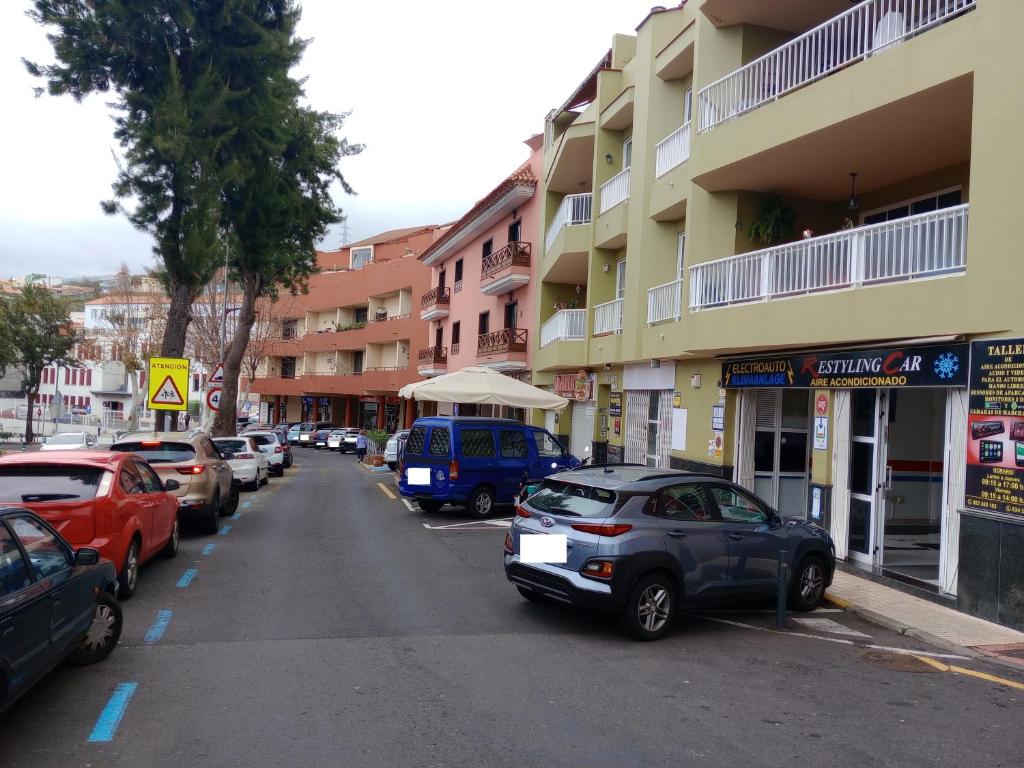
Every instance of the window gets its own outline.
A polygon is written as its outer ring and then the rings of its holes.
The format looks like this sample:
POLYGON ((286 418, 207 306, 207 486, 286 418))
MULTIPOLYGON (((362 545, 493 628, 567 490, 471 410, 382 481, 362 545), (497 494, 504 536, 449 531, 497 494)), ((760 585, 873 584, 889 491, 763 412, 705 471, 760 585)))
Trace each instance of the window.
POLYGON ((623 170, 627 169, 631 167, 632 139, 630 138, 623 143, 623 170))
POLYGON ((766 509, 749 497, 733 488, 720 485, 711 485, 710 491, 719 509, 722 519, 727 522, 756 523, 764 523, 769 521, 770 517, 766 509))
POLYGON ((508 232, 508 241, 509 243, 521 241, 521 219, 518 219, 509 225, 508 232))
POLYGON ((657 496, 657 516, 682 521, 708 521, 713 519, 710 506, 700 484, 690 484, 674 486, 665 489, 657 496))
POLYGON ((499 440, 502 458, 525 458, 528 456, 525 438, 522 432, 517 430, 501 430, 499 433, 499 440))
POLYGON ((144 489, 142 478, 138 470, 133 462, 126 462, 119 473, 118 482, 122 490, 126 494, 131 494, 142 493, 144 489))
POLYGON ((354 323, 361 323, 365 324, 368 319, 368 307, 357 307, 354 311, 354 323))
POLYGON ((679 232, 677 238, 677 280, 682 280, 684 276, 685 254, 685 244, 686 236, 685 232, 679 232))
POLYGON ((691 122, 692 112, 692 87, 687 87, 684 93, 684 124, 691 122))
POLYGON ((434 456, 448 456, 450 452, 450 436, 448 428, 444 427, 434 427, 431 432, 429 450, 429 455, 434 456))
POLYGON ((134 464, 141 477, 143 483, 143 487, 146 493, 153 493, 162 491, 163 487, 159 478, 151 468, 143 464, 134 464))
POLYGON ((459 258, 461 259, 456 260, 455 265, 454 277, 456 284, 460 283, 463 278, 463 259, 459 258))
POLYGON ((424 427, 414 427, 410 432, 405 445, 405 452, 411 454, 418 455, 422 455, 425 447, 425 437, 426 431, 424 427))
POLYGON ((614 492, 599 488, 550 480, 546 480, 538 491, 528 499, 528 505, 541 512, 559 513, 582 517, 605 517, 611 514, 617 496, 614 492))
POLYGON ((626 261, 623 259, 617 262, 616 269, 616 299, 624 299, 625 286, 624 283, 625 279, 626 261))
POLYGON ((45 579, 60 573, 71 566, 71 561, 68 551, 49 530, 30 518, 18 517, 9 521, 14 534, 20 541, 39 578, 45 579))
POLYGON ((356 270, 361 269, 373 260, 373 246, 367 246, 369 247, 351 248, 351 269, 356 270))
POLYGON ((297 338, 298 325, 297 324, 297 319, 284 319, 281 324, 282 338, 288 340, 297 338))
POLYGON ((460 342, 461 329, 461 325, 460 321, 457 321, 452 324, 451 338, 451 342, 452 346, 458 345, 460 342))
POLYGON ((0 522, 0 597, 4 597, 19 591, 28 586, 31 582, 28 571, 20 550, 8 530, 0 522))
POLYGON ((92 376, 93 372, 92 369, 88 369, 85 373, 85 385, 92 387, 92 376))
POLYGON ((70 369, 66 368, 64 370, 64 384, 67 385, 70 383, 70 369))
POLYGON ((933 193, 868 213, 862 216, 862 224, 868 225, 900 219, 909 216, 944 209, 962 204, 962 188, 956 188, 939 193, 933 193))
POLYGON ((361 373, 363 369, 364 355, 364 351, 357 351, 353 353, 353 373, 361 373))
POLYGON ((483 243, 482 248, 482 257, 485 258, 490 255, 493 251, 493 239, 489 239, 483 243))
POLYGON ((508 302, 504 308, 504 328, 508 329, 515 328, 518 315, 518 306, 517 302, 508 302))
POLYGON ((484 312, 479 314, 478 329, 478 334, 483 335, 489 333, 489 312, 484 312))
POLYGON ((151 464, 156 463, 192 462, 195 458, 195 452, 192 446, 187 443, 152 441, 129 441, 122 443, 118 443, 113 446, 112 450, 137 454, 151 464))
POLYGON ((101 468, 48 465, 12 465, 0 466, 0 502, 31 502, 94 499, 103 473, 101 468))
POLYGON ((564 456, 564 450, 561 444, 551 435, 545 431, 535 430, 533 435, 537 450, 538 455, 543 458, 546 457, 558 457, 560 458, 564 456))
POLYGON ((464 457, 495 457, 493 433, 490 429, 462 429, 460 433, 461 453, 464 457))

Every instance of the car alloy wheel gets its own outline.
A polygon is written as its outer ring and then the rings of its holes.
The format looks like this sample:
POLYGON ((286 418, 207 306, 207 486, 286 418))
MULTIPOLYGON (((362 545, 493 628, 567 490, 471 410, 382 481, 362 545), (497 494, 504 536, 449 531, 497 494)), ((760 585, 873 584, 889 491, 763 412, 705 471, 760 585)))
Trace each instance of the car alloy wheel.
POLYGON ((470 498, 468 506, 470 511, 482 518, 487 516, 492 510, 494 502, 494 497, 490 490, 484 488, 480 488, 473 492, 470 498))
POLYGON ((129 547, 125 557, 125 563, 119 578, 121 599, 129 599, 137 589, 139 562, 139 546, 137 540, 133 540, 129 547))
POLYGON ((670 616, 671 603, 668 591, 660 584, 655 583, 646 587, 641 594, 637 607, 637 616, 640 624, 646 632, 657 633, 664 627, 670 616))
POLYGON ((98 602, 95 607, 93 620, 81 644, 82 649, 88 653, 97 653, 107 646, 114 637, 117 618, 112 607, 104 602, 98 602))
POLYGON ((178 514, 175 515, 170 536, 162 551, 162 556, 169 559, 175 557, 177 553, 180 541, 180 518, 178 514))
POLYGON ((824 582, 824 578, 819 564, 815 561, 811 561, 805 566, 800 575, 800 586, 799 586, 801 598, 808 603, 816 603, 820 598, 824 582))

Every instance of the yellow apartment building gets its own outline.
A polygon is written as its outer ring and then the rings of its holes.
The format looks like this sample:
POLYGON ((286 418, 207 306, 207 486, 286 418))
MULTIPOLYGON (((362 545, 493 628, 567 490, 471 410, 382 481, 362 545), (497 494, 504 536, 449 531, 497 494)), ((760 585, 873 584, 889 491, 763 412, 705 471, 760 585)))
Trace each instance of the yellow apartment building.
POLYGON ((849 566, 1003 624, 1024 627, 1024 341, 1024 263, 1013 227, 1013 188, 1024 175, 1024 59, 1018 33, 1024 26, 1024 3, 1002 0, 689 0, 678 7, 653 9, 632 35, 614 35, 610 49, 545 123, 533 382, 574 399, 571 409, 547 426, 567 437, 576 455, 692 470, 732 478, 787 515, 808 516, 832 531, 838 557, 849 566))

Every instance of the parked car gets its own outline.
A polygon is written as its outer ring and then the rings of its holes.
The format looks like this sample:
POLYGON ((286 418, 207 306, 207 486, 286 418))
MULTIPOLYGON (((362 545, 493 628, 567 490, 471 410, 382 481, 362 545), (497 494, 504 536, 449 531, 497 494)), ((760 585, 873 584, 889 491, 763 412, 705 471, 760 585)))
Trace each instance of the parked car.
POLYGON ((179 535, 178 506, 175 495, 177 479, 164 483, 143 459, 128 454, 93 451, 67 451, 52 454, 21 453, 0 457, 0 501, 22 506, 44 518, 75 548, 87 547, 96 549, 115 565, 122 599, 130 598, 137 588, 140 566, 156 554, 173 557, 177 554, 179 535))
POLYGON ((348 431, 347 429, 342 428, 338 428, 330 431, 327 438, 327 448, 332 451, 337 450, 341 450, 344 443, 344 438, 348 431))
POLYGON ((246 486, 251 490, 257 490, 269 481, 269 463, 267 458, 249 434, 236 437, 214 438, 213 442, 221 452, 230 454, 228 461, 233 473, 234 482, 246 486))
POLYGON ((549 476, 535 493, 520 503, 504 544, 504 568, 507 577, 528 600, 542 599, 617 612, 625 629, 639 639, 652 640, 664 636, 680 609, 697 605, 763 597, 776 593, 779 552, 784 551, 790 577, 787 587, 789 608, 802 611, 814 610, 832 579, 835 567, 834 545, 827 531, 803 519, 784 519, 754 494, 722 478, 630 465, 583 467, 549 476), (565 534, 568 543, 565 562, 523 562, 521 556, 526 535, 565 534))
POLYGON ((314 446, 317 450, 324 449, 328 449, 328 441, 330 434, 335 430, 331 429, 325 428, 317 430, 314 434, 313 441, 314 446))
POLYGON ((227 460, 231 456, 220 451, 205 433, 188 434, 173 432, 160 433, 134 433, 123 436, 111 446, 111 451, 135 453, 147 461, 164 482, 173 478, 179 486, 175 491, 182 516, 201 520, 203 531, 215 534, 219 528, 219 516, 234 514, 238 504, 238 489, 233 480, 233 472, 227 460))
POLYGON ((298 436, 298 444, 304 446, 315 445, 315 436, 318 431, 323 430, 330 430, 336 427, 328 422, 305 422, 300 425, 298 436))
POLYGON ((118 643, 122 628, 122 611, 115 597, 117 585, 115 566, 94 548, 84 547, 76 551, 41 518, 22 508, 0 508, 0 628, 0 713, 6 709, 52 669, 67 659, 78 666, 104 660, 118 643))
POLYGON ((290 445, 299 445, 299 434, 302 427, 301 423, 290 426, 287 432, 287 439, 290 445))
POLYGON ((399 448, 399 443, 407 438, 410 430, 400 430, 390 436, 385 446, 384 455, 384 459, 390 469, 394 471, 397 467, 399 448))
POLYGON ((67 433, 58 433, 47 438, 39 450, 47 451, 82 450, 89 449, 95 446, 96 442, 96 436, 90 433, 84 432, 69 432, 67 433))
POLYGON ((267 458, 268 464, 269 475, 283 476, 286 465, 286 459, 290 459, 291 455, 287 441, 274 431, 255 431, 245 433, 245 437, 250 438, 267 458))
POLYGON ((494 504, 513 501, 525 480, 542 478, 580 463, 544 428, 525 425, 515 420, 471 417, 440 417, 420 417, 415 422, 405 443, 400 470, 399 488, 402 495, 416 500, 425 512, 438 511, 444 504, 465 505, 471 513, 483 517, 492 511, 494 504))

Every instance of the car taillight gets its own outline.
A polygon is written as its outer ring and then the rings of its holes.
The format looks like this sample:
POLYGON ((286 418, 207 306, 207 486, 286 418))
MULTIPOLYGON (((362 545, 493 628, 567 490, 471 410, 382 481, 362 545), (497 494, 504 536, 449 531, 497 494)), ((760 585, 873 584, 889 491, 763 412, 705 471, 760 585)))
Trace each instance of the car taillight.
POLYGON ((506 531, 506 536, 504 542, 504 552, 510 554, 514 554, 514 549, 512 536, 510 531, 506 531))
POLYGON ((586 563, 581 570, 582 574, 593 578, 608 579, 612 578, 614 570, 614 562, 605 560, 593 560, 586 563))
POLYGON ((251 453, 241 453, 235 455, 234 459, 256 459, 255 455, 251 453))
POLYGON ((632 525, 626 524, 580 524, 571 524, 572 529, 582 532, 603 536, 614 537, 625 533, 632 529, 632 525))
POLYGON ((205 470, 205 465, 192 465, 187 467, 180 467, 176 468, 179 474, 188 475, 197 475, 202 474, 205 470))
POLYGON ((281 446, 280 445, 276 445, 274 449, 274 454, 279 454, 283 452, 283 450, 281 446))
POLYGON ((459 466, 458 461, 453 459, 450 463, 449 472, 449 480, 457 480, 459 476, 459 466))
POLYGON ((532 513, 524 507, 518 504, 515 508, 516 515, 521 517, 528 518, 532 517, 532 513))
POLYGON ((96 497, 99 498, 106 497, 109 493, 112 487, 113 475, 112 471, 104 471, 97 488, 96 497))

